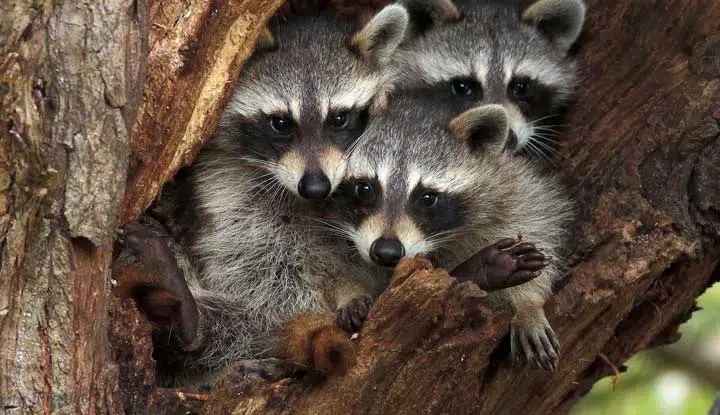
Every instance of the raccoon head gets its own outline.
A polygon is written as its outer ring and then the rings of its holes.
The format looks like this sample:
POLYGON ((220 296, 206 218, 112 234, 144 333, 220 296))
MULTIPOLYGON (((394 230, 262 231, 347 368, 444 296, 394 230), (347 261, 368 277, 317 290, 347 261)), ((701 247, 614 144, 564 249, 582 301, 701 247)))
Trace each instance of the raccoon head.
POLYGON ((468 110, 450 121, 439 114, 416 116, 417 111, 390 110, 395 114, 388 117, 382 116, 371 124, 359 148, 350 157, 346 178, 333 198, 342 231, 352 242, 364 259, 380 266, 393 267, 404 256, 437 253, 449 247, 449 243, 463 239, 459 236, 480 226, 503 226, 502 211, 505 207, 503 199, 503 175, 497 174, 504 164, 503 158, 507 158, 504 148, 508 132, 508 117, 501 105, 487 105, 468 110))
POLYGON ((452 11, 450 0, 404 0, 410 15, 414 35, 396 55, 395 65, 400 73, 399 86, 410 87, 437 84, 445 84, 458 100, 477 105, 496 104, 504 106, 509 116, 511 129, 511 150, 546 157, 554 151, 554 138, 560 125, 559 115, 572 97, 576 82, 575 65, 567 56, 568 49, 576 40, 582 29, 585 13, 584 0, 539 0, 522 11, 517 10, 511 2, 457 0, 457 13, 452 11))
POLYGON ((404 38, 408 19, 406 10, 399 6, 387 6, 354 34, 352 24, 326 15, 296 14, 284 20, 272 20, 256 42, 256 51, 244 66, 233 97, 222 116, 217 130, 209 146, 235 160, 258 169, 272 181, 288 191, 307 199, 323 199, 335 189, 343 177, 346 151, 364 131, 369 113, 384 101, 389 88, 388 66, 390 58, 404 38))

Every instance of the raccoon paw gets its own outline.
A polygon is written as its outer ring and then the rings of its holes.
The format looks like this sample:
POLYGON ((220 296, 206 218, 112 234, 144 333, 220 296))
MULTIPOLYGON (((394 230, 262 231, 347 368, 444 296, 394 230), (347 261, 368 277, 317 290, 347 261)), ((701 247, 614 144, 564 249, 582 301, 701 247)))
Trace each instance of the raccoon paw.
POLYGON ((267 358, 263 359, 251 359, 238 361, 233 364, 229 372, 234 379, 251 380, 260 380, 266 382, 276 382, 282 379, 289 378, 298 377, 303 374, 306 370, 304 366, 289 360, 277 358, 267 358))
POLYGON ((511 355, 514 362, 524 361, 534 366, 534 367, 548 371, 555 371, 558 366, 560 354, 560 346, 556 335, 547 321, 539 325, 529 326, 518 325, 514 320, 511 329, 511 355))
POLYGON ((139 260, 141 268, 136 267, 120 268, 113 272, 117 283, 114 291, 120 298, 133 298, 140 311, 155 324, 171 329, 185 349, 190 350, 195 348, 200 339, 201 321, 199 310, 186 282, 182 271, 178 265, 175 257, 168 245, 167 239, 152 232, 138 223, 132 223, 125 226, 123 234, 125 247, 139 260))
POLYGON ((353 333, 359 331, 367 317, 373 302, 371 298, 367 296, 361 296, 354 299, 338 309, 336 313, 337 326, 346 331, 353 333))
POLYGON ((450 274, 461 281, 471 280, 476 282, 480 288, 486 291, 492 291, 511 287, 525 283, 539 276, 539 271, 548 265, 548 260, 542 252, 536 248, 535 244, 528 242, 523 242, 511 238, 507 238, 485 248, 458 266, 450 274))

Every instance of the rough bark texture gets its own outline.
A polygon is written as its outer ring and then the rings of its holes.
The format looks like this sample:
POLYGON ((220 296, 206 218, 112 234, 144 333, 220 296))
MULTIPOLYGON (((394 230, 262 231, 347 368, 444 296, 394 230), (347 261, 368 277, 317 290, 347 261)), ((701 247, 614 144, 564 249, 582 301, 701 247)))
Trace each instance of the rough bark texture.
POLYGON ((283 0, 255 0, 193 1, 150 1, 150 52, 147 60, 148 76, 142 92, 142 101, 132 133, 133 138, 128 183, 120 223, 124 223, 137 217, 152 201, 164 183, 174 175, 180 167, 191 162, 203 141, 211 134, 219 118, 221 109, 229 98, 243 61, 253 52, 255 37, 264 23, 281 4, 283 0))
POLYGON ((577 50, 586 76, 559 165, 579 203, 580 216, 571 247, 572 268, 568 279, 545 309, 562 342, 563 358, 555 375, 508 365, 502 340, 509 325, 510 312, 487 307, 481 291, 469 284, 457 285, 442 270, 430 270, 408 261, 375 307, 360 339, 358 366, 347 375, 318 384, 289 379, 270 385, 230 377, 208 397, 155 388, 148 326, 131 306, 109 298, 108 265, 115 224, 136 217, 180 166, 187 163, 212 129, 259 27, 281 0, 152 2, 146 14, 143 1, 108 0, 86 3, 34 0, 0 5, 0 96, 2 124, 0 146, 0 402, 7 413, 196 413, 204 402, 206 413, 475 413, 500 414, 565 412, 599 379, 640 349, 677 340, 677 325, 689 317, 696 297, 712 282, 720 279, 720 64, 720 7, 715 0, 590 0, 586 34, 577 50), (120 204, 127 171, 131 171, 124 203, 120 204), (145 61, 148 75, 138 106, 145 61), (148 19, 149 39, 143 34, 148 19))
MULTIPOLYGON (((150 354, 144 354, 138 325, 128 327, 108 346, 108 311, 111 305, 109 265, 118 217, 124 210, 130 218, 152 199, 159 186, 212 128, 242 61, 252 50, 252 38, 280 1, 151 2, 149 10, 144 0, 107 0, 91 2, 36 0, 4 2, 0 6, 0 218, 0 402, 4 413, 140 413, 135 409, 181 408, 192 399, 171 391, 155 391, 148 406, 147 399, 131 400, 137 389, 118 387, 118 378, 141 367, 152 374, 152 366, 128 367, 121 357, 135 350, 150 362, 150 354), (131 178, 128 192, 124 192, 128 171, 136 173, 131 178), (123 194, 138 195, 121 205, 123 194), (143 90, 146 64, 149 69, 147 87, 143 90), (128 170, 131 131, 133 156, 128 170), (152 29, 148 43, 148 13, 152 29), (148 44, 154 46, 148 59, 148 44)), ((133 319, 131 314, 112 321, 111 336, 117 334, 118 325, 133 319)), ((152 375, 144 386, 153 390, 152 375)))
POLYGON ((109 291, 108 267, 116 220, 125 185, 131 128, 139 95, 136 86, 141 78, 144 59, 145 13, 142 4, 127 0, 108 0, 90 3, 37 1, 3 2, 0 13, 0 74, 1 125, 0 145, 0 402, 5 413, 91 413, 116 411, 117 366, 108 363, 107 314, 109 291))

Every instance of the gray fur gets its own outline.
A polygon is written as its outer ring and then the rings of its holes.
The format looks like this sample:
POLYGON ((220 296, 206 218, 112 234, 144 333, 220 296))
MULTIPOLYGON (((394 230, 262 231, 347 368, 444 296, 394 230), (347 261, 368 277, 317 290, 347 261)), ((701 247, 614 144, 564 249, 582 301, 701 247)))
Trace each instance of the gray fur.
MULTIPOLYGON (((491 298, 510 302, 518 312, 513 322, 514 355, 518 354, 521 347, 529 358, 533 353, 528 344, 535 343, 539 352, 551 358, 555 351, 545 347, 554 337, 542 309, 544 302, 551 294, 553 283, 562 277, 562 264, 558 251, 565 239, 566 227, 571 219, 573 204, 555 178, 541 174, 534 164, 501 150, 501 146, 489 139, 484 148, 472 148, 468 142, 470 125, 459 134, 451 134, 455 129, 447 127, 457 110, 448 105, 439 105, 436 99, 423 95, 422 91, 398 97, 388 112, 371 123, 362 141, 348 161, 347 180, 377 177, 382 188, 381 205, 361 219, 348 220, 344 225, 348 236, 359 250, 362 257, 369 259, 368 248, 375 238, 397 236, 403 243, 407 257, 423 252, 437 254, 441 266, 452 269, 486 246, 505 238, 512 238, 520 234, 523 240, 534 243, 553 259, 539 277, 525 284, 493 293, 491 298), (459 227, 426 234, 421 231, 421 224, 407 225, 411 221, 409 195, 418 184, 459 197, 466 208, 459 227)), ((471 121, 504 124, 497 117, 498 105, 486 112, 490 117, 478 117, 466 114, 459 115, 471 121)), ((483 111, 478 107, 468 113, 483 111)))
POLYGON ((379 12, 359 33, 354 36, 353 41, 361 54, 366 58, 379 65, 383 66, 387 65, 400 44, 405 38, 409 17, 405 8, 398 5, 389 5, 379 12))
POLYGON ((578 38, 582 29, 585 17, 586 7, 582 0, 540 0, 526 8, 521 16, 523 20, 538 27, 542 26, 545 33, 550 39, 560 50, 567 51, 578 38))
POLYGON ((187 255, 176 247, 176 255, 200 309, 202 317, 202 349, 186 359, 184 373, 178 373, 174 382, 184 384, 213 379, 234 361, 274 356, 278 353, 278 337, 284 324, 297 315, 320 312, 332 314, 356 297, 369 296, 374 297, 378 292, 376 272, 352 258, 343 241, 320 219, 321 212, 266 180, 236 154, 208 148, 202 151, 185 185, 193 190, 189 201, 171 190, 164 192, 156 211, 164 204, 191 210, 192 215, 175 223, 176 238, 189 248, 187 255))
POLYGON ((305 12, 284 20, 275 19, 268 25, 277 49, 254 54, 245 65, 233 96, 222 116, 212 144, 217 147, 232 148, 242 152, 260 168, 268 171, 288 190, 298 195, 298 183, 305 172, 318 171, 327 176, 333 190, 341 180, 344 164, 341 154, 347 147, 330 140, 326 135, 328 115, 339 111, 370 108, 384 104, 391 85, 390 72, 387 67, 390 58, 404 38, 408 17, 402 6, 392 5, 382 10, 363 28, 356 32, 353 23, 336 19, 329 15, 305 12), (269 117, 275 115, 287 116, 298 125, 298 134, 292 138, 280 154, 269 154, 253 150, 252 142, 243 137, 241 128, 243 124, 254 124, 267 127, 269 117), (368 49, 359 52, 349 43, 361 40, 368 49))
MULTIPOLYGON (((534 24, 523 21, 519 2, 494 0, 460 0, 455 2, 463 17, 459 22, 436 21, 423 33, 406 42, 395 56, 395 67, 398 72, 398 88, 406 88, 442 84, 461 77, 474 79, 482 85, 482 96, 476 101, 477 105, 493 103, 505 106, 509 114, 511 127, 518 140, 516 150, 538 155, 552 153, 552 143, 558 124, 557 113, 572 99, 576 86, 576 64, 565 55, 569 46, 579 34, 584 16, 584 6, 581 0, 542 0, 529 8, 525 18, 534 24), (539 113, 530 114, 510 99, 508 89, 510 78, 515 75, 522 75, 541 82, 554 90, 552 94, 545 92, 546 98, 539 113), (582 9, 582 13, 558 13, 575 19, 570 29, 553 40, 534 26, 538 14, 551 15, 554 5, 560 7, 560 11, 582 9), (569 4, 578 5, 572 9, 569 4)), ((428 8, 427 3, 445 4, 448 0, 403 0, 404 4, 412 11, 412 7, 428 8)))
POLYGON ((322 219, 323 209, 296 196, 298 174, 281 161, 289 151, 296 151, 292 162, 308 165, 321 164, 335 186, 343 177, 345 159, 335 164, 312 158, 333 144, 323 140, 321 133, 323 114, 337 106, 369 105, 387 84, 380 66, 359 59, 346 46, 353 33, 350 24, 325 16, 298 15, 285 22, 270 25, 279 50, 253 56, 243 70, 235 95, 225 111, 215 134, 186 175, 167 187, 153 208, 154 214, 165 217, 174 237, 188 251, 177 255, 201 311, 204 342, 203 347, 185 361, 186 370, 175 380, 184 383, 182 374, 200 373, 212 379, 234 361, 276 355, 279 331, 289 319, 301 314, 320 312, 334 313, 358 297, 374 297, 381 288, 375 270, 354 258, 345 241, 322 219), (278 159, 249 151, 241 125, 278 112, 287 112, 304 128, 305 135, 278 159), (337 103, 332 100, 345 95, 344 101, 337 103))

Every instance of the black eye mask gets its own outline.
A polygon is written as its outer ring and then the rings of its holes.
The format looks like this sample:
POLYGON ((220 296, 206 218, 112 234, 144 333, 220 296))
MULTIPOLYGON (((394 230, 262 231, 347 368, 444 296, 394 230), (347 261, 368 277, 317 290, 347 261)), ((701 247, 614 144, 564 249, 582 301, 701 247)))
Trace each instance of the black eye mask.
POLYGON ((410 193, 409 202, 406 208, 406 213, 411 216, 426 235, 431 235, 458 228, 465 222, 466 207, 462 197, 445 192, 439 192, 433 189, 428 188, 420 184, 410 193))

